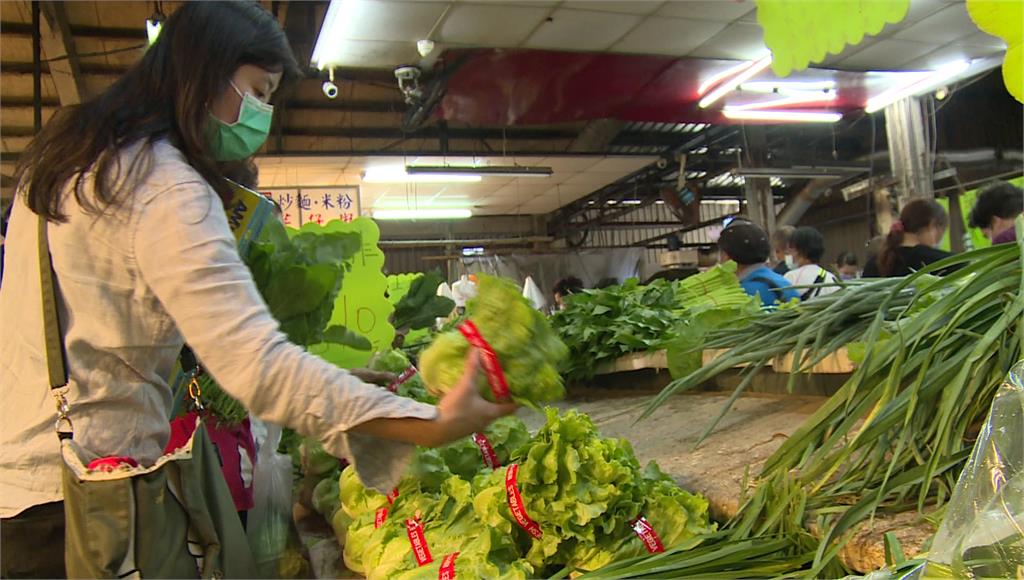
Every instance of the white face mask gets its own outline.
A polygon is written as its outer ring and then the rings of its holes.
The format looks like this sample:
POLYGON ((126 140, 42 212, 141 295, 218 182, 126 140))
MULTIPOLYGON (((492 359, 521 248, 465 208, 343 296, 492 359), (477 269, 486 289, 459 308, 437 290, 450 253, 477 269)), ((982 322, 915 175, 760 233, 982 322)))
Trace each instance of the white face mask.
POLYGON ((792 269, 796 267, 796 262, 794 257, 790 254, 786 254, 785 257, 785 263, 788 268, 792 269))

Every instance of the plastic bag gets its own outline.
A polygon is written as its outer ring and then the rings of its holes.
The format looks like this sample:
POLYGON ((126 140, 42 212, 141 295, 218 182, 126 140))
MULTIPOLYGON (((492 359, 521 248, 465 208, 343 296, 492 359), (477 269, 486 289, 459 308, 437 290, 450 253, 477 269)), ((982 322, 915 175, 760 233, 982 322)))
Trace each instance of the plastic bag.
POLYGON ((994 399, 987 419, 950 499, 944 519, 934 539, 925 564, 904 578, 1021 578, 1024 574, 1024 361, 1020 361, 1010 372, 994 399))
POLYGON ((529 300, 535 309, 542 310, 547 306, 547 301, 543 293, 539 288, 531 276, 527 276, 523 288, 523 296, 529 300))
POLYGON ((287 545, 292 517, 292 465, 290 456, 276 452, 281 438, 281 427, 277 425, 267 424, 267 437, 259 449, 254 477, 254 496, 255 506, 249 515, 247 535, 257 565, 263 577, 270 578, 278 577, 278 562, 284 553, 287 545))

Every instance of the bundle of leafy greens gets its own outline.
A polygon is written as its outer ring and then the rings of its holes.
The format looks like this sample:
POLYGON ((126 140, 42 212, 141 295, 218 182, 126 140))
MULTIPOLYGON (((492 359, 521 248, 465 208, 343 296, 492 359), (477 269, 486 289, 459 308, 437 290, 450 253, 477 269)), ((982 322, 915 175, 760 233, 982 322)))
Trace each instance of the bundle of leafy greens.
POLYGON ((438 272, 430 272, 418 276, 411 283, 408 291, 398 302, 392 315, 392 321, 397 333, 405 333, 411 330, 425 329, 433 326, 437 318, 447 317, 455 307, 455 303, 449 298, 437 295, 437 289, 444 280, 438 272))
POLYGON ((670 482, 659 475, 646 478, 627 440, 602 438, 587 415, 572 410, 560 416, 555 409, 548 409, 546 424, 529 444, 519 449, 511 459, 519 465, 517 480, 525 511, 541 528, 542 536, 536 540, 520 528, 509 508, 504 469, 479 475, 475 481, 474 509, 482 523, 487 527, 515 537, 531 567, 540 572, 555 570, 567 566, 589 569, 633 553, 631 521, 643 514, 656 525, 673 526, 672 530, 657 530, 667 547, 711 528, 708 522, 706 502, 675 487, 671 492, 660 482, 670 482))
MULTIPOLYGON (((399 376, 411 368, 412 364, 408 357, 399 350, 391 350, 375 354, 366 366, 372 370, 389 372, 399 376)), ((416 400, 423 403, 436 404, 439 399, 427 391, 418 372, 397 386, 395 391, 398 395, 416 400)))
MULTIPOLYGON (((470 438, 465 438, 445 446, 431 449, 419 448, 409 470, 409 477, 418 480, 425 489, 437 490, 440 481, 451 475, 455 475, 470 481, 478 474, 489 470, 483 460, 480 447, 470 438)), ((515 451, 527 444, 530 440, 530 434, 524 422, 516 417, 508 416, 494 421, 484 432, 499 464, 506 465, 515 451)))
MULTIPOLYGON (((655 351, 667 348, 685 352, 700 344, 705 334, 713 329, 746 324, 751 317, 760 313, 755 301, 742 290, 735 275, 736 263, 728 262, 680 281, 657 280, 644 287, 634 278, 618 286, 584 291, 568 297, 566 308, 553 316, 552 323, 570 351, 566 375, 572 381, 583 381, 592 377, 601 365, 630 353, 655 351)), ((695 356, 683 357, 686 364, 699 364, 700 355, 698 351, 695 356)))
MULTIPOLYGON (((567 349, 541 313, 534 309, 522 295, 518 286, 505 279, 480 274, 478 278, 478 294, 467 304, 466 317, 475 324, 480 333, 496 353, 508 383, 511 399, 517 403, 535 407, 542 403, 555 401, 564 397, 564 388, 558 368, 567 353, 567 349)), ((440 395, 454 387, 462 375, 470 345, 461 333, 456 330, 437 335, 433 342, 420 356, 420 370, 427 388, 435 395, 440 395)), ((495 401, 485 372, 480 372, 479 377, 480 393, 489 400, 495 401)))

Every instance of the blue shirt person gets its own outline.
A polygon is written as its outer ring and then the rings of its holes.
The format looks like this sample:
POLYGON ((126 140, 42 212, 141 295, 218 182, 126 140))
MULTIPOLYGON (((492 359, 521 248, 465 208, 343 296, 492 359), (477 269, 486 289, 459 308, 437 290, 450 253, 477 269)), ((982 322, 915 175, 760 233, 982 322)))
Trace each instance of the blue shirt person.
POLYGON ((766 266, 766 262, 771 252, 771 247, 767 233, 760 227, 748 221, 735 220, 722 230, 717 244, 722 259, 735 261, 738 266, 737 274, 742 288, 750 295, 759 297, 764 307, 773 307, 799 297, 798 293, 786 279, 766 266))

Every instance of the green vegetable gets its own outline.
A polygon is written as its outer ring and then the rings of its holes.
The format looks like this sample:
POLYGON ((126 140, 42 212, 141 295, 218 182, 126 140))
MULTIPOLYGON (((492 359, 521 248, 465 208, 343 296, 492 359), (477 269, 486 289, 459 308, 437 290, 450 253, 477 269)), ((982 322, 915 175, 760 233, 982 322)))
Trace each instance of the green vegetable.
MULTIPOLYGON (((409 471, 409 477, 418 481, 423 489, 436 491, 447 477, 455 475, 467 480, 472 480, 478 473, 490 471, 483 460, 480 449, 472 439, 468 437, 445 446, 432 449, 419 449, 409 471)), ((530 434, 523 421, 513 416, 508 416, 494 421, 484 432, 500 464, 506 465, 515 450, 530 442, 530 434)))
POLYGON ((728 326, 738 326, 760 312, 752 298, 743 291, 735 276, 736 264, 729 262, 677 282, 658 280, 642 287, 636 279, 627 280, 624 284, 603 289, 587 290, 569 297, 566 308, 553 316, 552 323, 570 350, 569 362, 566 373, 570 380, 581 381, 591 378, 601 365, 630 353, 660 350, 667 347, 689 355, 683 366, 675 356, 677 370, 700 365, 700 353, 691 354, 703 341, 704 334, 710 329, 728 326))
POLYGON ((337 478, 330 477, 322 480, 314 487, 312 501, 314 509, 329 520, 335 512, 340 508, 339 487, 339 482, 337 478))
POLYGON ((412 329, 421 329, 433 326, 437 318, 447 317, 455 307, 455 303, 449 298, 437 295, 437 289, 444 280, 438 272, 431 272, 419 276, 413 280, 408 291, 396 305, 392 318, 394 327, 400 331, 412 329))
POLYGON ((339 497, 342 508, 351 519, 357 519, 367 513, 373 513, 378 509, 388 505, 386 496, 375 490, 365 487, 359 479, 358 475, 353 466, 349 465, 342 472, 339 479, 339 497))
POLYGON ((339 544, 344 545, 346 541, 347 530, 354 520, 343 508, 339 507, 330 518, 331 525, 339 544))
POLYGON ((395 350, 390 350, 383 352, 378 352, 371 358, 367 365, 371 370, 390 372, 396 374, 400 374, 406 370, 411 366, 411 362, 401 351, 395 350))
POLYGON ((305 474, 312 476, 323 476, 330 473, 338 468, 339 464, 339 460, 325 451, 321 443, 314 439, 308 438, 303 440, 300 451, 304 460, 305 474))
MULTIPOLYGON (((497 354, 507 380, 512 400, 517 403, 535 407, 539 404, 561 399, 564 395, 564 388, 557 368, 566 355, 566 348, 542 314, 531 307, 516 285, 506 280, 481 274, 479 278, 477 296, 467 303, 466 314, 497 354)), ((465 359, 470 347, 464 336, 457 331, 451 331, 437 336, 432 344, 421 354, 419 367, 425 384, 432 394, 440 395, 454 387, 463 374, 465 359)), ((495 400, 484 371, 479 373, 480 393, 489 400, 495 400)))

